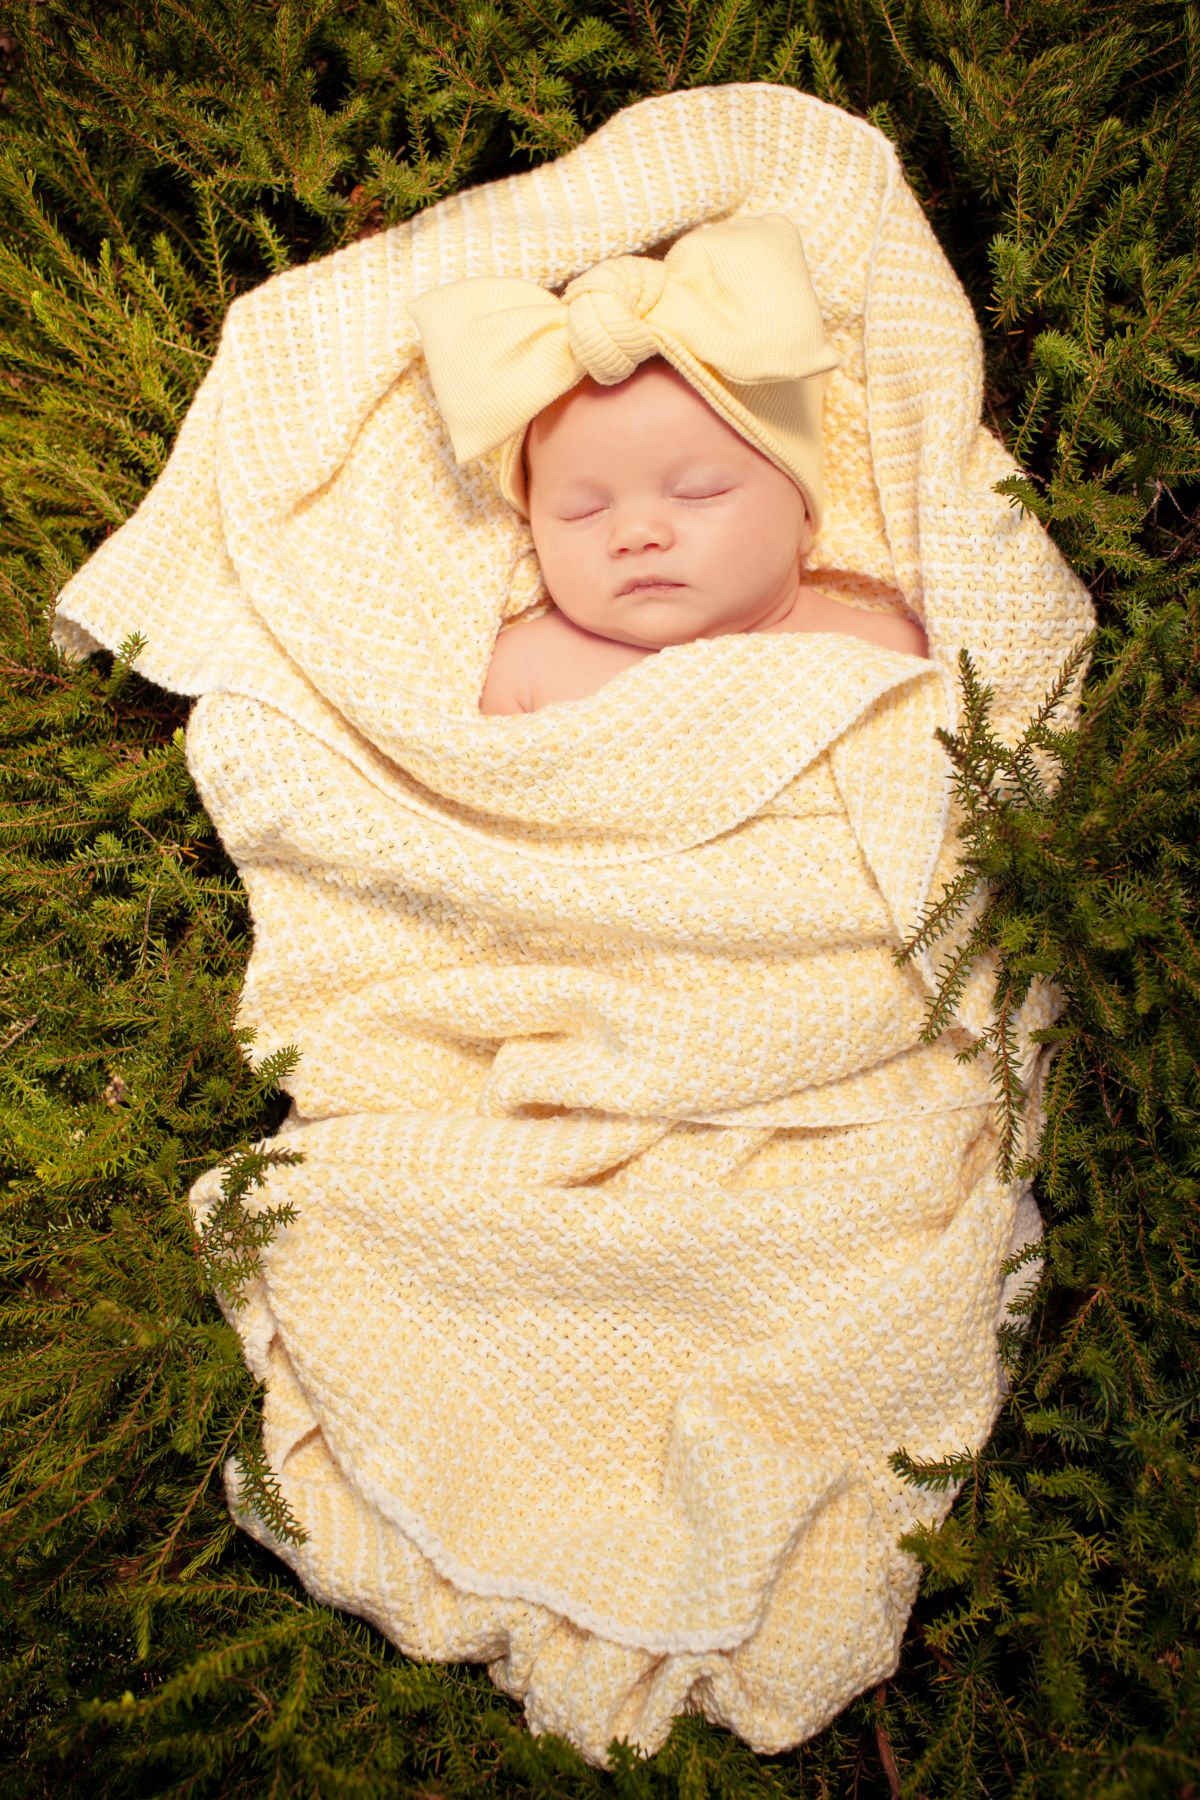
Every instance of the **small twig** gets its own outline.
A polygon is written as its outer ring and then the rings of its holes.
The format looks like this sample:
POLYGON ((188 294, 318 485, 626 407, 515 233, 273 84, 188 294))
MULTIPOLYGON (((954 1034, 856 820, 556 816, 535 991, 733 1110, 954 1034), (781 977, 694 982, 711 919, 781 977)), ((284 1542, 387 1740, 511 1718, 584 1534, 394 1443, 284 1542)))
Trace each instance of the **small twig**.
POLYGON ((10 676, 21 676, 65 689, 71 685, 70 680, 43 669, 18 663, 3 655, 0 659, 0 672, 10 676))
POLYGON ((10 1047, 34 1025, 40 1015, 34 1014, 14 1027, 0 1044, 0 1054, 4 1053, 10 1047))
MULTIPOLYGON (((875 1733, 876 1744, 881 1763, 889 1785, 891 1800, 899 1800, 902 1792, 901 1780, 883 1718, 881 1715, 876 1724, 875 1733)), ((881 1710, 885 1704, 887 1687, 886 1682, 877 1687, 874 1698, 881 1710)))
POLYGON ((915 1634, 929 1653, 945 1673, 957 1677, 958 1671, 953 1663, 942 1650, 931 1642, 925 1628, 919 1623, 915 1628, 915 1634))
POLYGON ((183 1512, 179 1517, 169 1535, 161 1546, 150 1568, 147 1579, 151 1580, 166 1566, 184 1525, 197 1503, 207 1491, 213 1474, 250 1409, 253 1402, 248 1399, 244 1405, 207 1466, 192 1493, 183 1512))

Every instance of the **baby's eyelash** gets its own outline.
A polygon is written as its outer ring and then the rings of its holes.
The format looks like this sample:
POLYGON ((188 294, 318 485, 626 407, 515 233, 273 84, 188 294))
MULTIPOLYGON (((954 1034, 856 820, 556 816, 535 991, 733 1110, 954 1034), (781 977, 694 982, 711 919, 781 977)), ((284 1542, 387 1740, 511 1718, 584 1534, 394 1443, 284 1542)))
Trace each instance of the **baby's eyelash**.
MULTIPOLYGON (((730 489, 720 489, 700 494, 676 494, 669 497, 673 499, 683 501, 703 501, 717 498, 731 491, 730 489)), ((562 522, 579 522, 593 517, 606 510, 605 506, 599 506, 584 512, 561 515, 562 522)))

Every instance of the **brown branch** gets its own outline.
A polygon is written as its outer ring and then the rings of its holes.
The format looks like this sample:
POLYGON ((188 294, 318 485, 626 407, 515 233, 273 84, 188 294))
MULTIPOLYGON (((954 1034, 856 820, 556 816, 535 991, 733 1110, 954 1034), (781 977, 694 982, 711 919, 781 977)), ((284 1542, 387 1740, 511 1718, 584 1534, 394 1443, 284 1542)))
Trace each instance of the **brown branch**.
MULTIPOLYGON (((877 1719, 875 1730, 875 1739, 881 1763, 888 1782, 891 1800, 899 1800, 902 1790, 901 1780, 883 1717, 877 1719)), ((881 1712, 886 1702, 887 1685, 885 1681, 877 1688, 874 1698, 881 1712)))

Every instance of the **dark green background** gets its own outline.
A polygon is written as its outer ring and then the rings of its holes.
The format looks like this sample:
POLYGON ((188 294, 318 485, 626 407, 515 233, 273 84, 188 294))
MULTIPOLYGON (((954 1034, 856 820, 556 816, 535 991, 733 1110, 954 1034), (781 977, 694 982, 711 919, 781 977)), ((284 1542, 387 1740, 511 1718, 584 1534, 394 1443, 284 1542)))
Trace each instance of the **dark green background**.
POLYGON ((86 7, 18 0, 0 34, 0 490, 0 731, 0 1137, 4 1298, 0 1343, 3 1793, 16 1796, 562 1795, 1189 1796, 1200 1794, 1197 1700, 1197 993, 1197 407, 1200 21, 1190 4, 906 0, 486 5, 149 2, 86 7), (1080 731, 1033 730, 1062 773, 1054 796, 988 731, 982 695, 953 749, 972 824, 964 848, 994 894, 978 943, 1001 948, 1001 998, 1040 970, 1066 992, 1037 1188, 1050 1235, 1026 1344, 1006 1342, 1017 1388, 987 1454, 919 1479, 966 1479, 946 1528, 915 1547, 929 1566, 897 1674, 794 1754, 764 1759, 696 1719, 681 1720, 661 1755, 599 1775, 549 1739, 535 1745, 481 1668, 411 1665, 362 1625, 322 1608, 228 1523, 218 1471, 233 1450, 250 1461, 264 1510, 279 1506, 256 1441, 256 1393, 209 1285, 253 1267, 256 1235, 240 1205, 262 1166, 242 1153, 230 1181, 227 1243, 197 1254, 183 1199, 197 1173, 275 1125, 280 1063, 252 1074, 231 1023, 248 941, 243 893, 193 794, 181 753, 185 705, 140 681, 127 655, 73 668, 48 648, 49 607, 71 570, 131 512, 160 469, 236 293, 463 187, 559 154, 634 98, 732 79, 782 80, 864 115, 890 136, 986 331, 987 418, 1030 472, 1020 491, 1095 591, 1102 623, 1080 731))

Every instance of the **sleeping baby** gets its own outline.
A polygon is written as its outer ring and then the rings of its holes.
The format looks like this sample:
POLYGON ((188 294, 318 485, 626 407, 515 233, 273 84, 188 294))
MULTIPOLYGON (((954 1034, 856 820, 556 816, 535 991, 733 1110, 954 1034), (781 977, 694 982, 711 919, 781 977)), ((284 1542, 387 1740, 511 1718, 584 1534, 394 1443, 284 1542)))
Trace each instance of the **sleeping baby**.
POLYGON ((460 461, 501 445, 501 488, 528 523, 550 609, 500 630, 478 705, 483 714, 516 714, 590 695, 623 669, 668 645, 735 632, 839 632, 922 657, 928 652, 923 631, 910 617, 849 607, 803 581, 804 562, 819 523, 822 497, 820 416, 827 373, 833 364, 795 226, 780 214, 699 227, 678 240, 663 259, 627 256, 608 259, 569 284, 561 298, 528 282, 482 277, 433 290, 412 303, 435 392, 460 461), (472 365, 481 348, 492 359, 486 388, 472 365))

